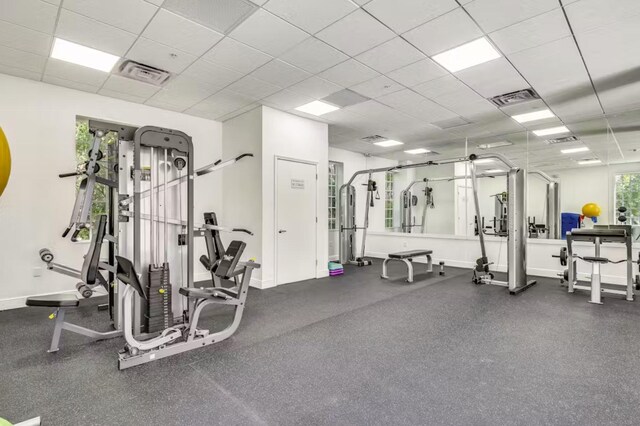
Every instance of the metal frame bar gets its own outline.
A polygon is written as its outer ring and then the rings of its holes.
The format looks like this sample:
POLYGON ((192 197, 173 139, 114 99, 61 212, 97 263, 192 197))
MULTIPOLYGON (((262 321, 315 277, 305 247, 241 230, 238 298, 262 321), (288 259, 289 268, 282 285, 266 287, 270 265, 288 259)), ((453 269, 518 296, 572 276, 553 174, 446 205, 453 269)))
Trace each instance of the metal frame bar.
POLYGON ((122 336, 123 334, 121 330, 116 330, 105 332, 100 332, 65 321, 66 309, 62 307, 57 309, 55 316, 55 322, 53 335, 48 353, 56 353, 59 349, 59 344, 62 332, 62 330, 66 330, 78 334, 91 338, 93 340, 105 340, 122 336))

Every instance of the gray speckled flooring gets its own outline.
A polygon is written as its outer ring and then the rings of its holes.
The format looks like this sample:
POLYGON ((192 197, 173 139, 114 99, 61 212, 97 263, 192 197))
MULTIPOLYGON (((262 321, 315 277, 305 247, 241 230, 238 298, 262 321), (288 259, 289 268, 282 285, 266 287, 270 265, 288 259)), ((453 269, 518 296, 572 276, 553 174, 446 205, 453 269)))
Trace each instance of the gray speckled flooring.
MULTIPOLYGON (((120 372, 116 367, 117 351, 123 344, 120 339, 86 344, 83 337, 64 332, 61 352, 47 355, 52 323, 46 320, 48 310, 32 308, 0 312, 0 416, 15 421, 41 415, 45 425, 113 425, 376 424, 482 425, 525 424, 595 424, 640 425, 640 370, 636 367, 640 351, 637 328, 640 318, 640 303, 607 298, 602 306, 589 305, 585 294, 568 295, 556 280, 540 279, 538 285, 515 297, 501 287, 471 285, 469 271, 449 268, 446 277, 417 276, 421 281, 411 284, 379 280, 380 262, 369 268, 347 268, 346 275, 250 292, 245 317, 236 336, 218 345, 120 372)), ((106 330, 106 313, 96 311, 93 301, 70 315, 68 320, 106 330)), ((206 316, 203 324, 226 321, 225 309, 206 316)), ((402 265, 392 265, 391 274, 402 274, 402 265)))

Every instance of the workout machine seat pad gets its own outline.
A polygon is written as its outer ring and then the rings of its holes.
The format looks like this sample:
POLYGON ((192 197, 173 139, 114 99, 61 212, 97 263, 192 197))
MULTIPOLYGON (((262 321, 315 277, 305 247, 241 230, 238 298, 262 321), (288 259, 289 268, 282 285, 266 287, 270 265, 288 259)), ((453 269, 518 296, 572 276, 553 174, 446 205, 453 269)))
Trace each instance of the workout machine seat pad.
POLYGON ((73 294, 51 294, 53 295, 36 296, 27 298, 26 303, 27 306, 42 307, 75 307, 79 306, 79 301, 77 297, 73 294))
POLYGON ((571 231, 571 235, 591 237, 625 237, 628 235, 626 229, 575 229, 571 231))
POLYGON ((409 250, 411 251, 406 251, 394 253, 391 253, 387 256, 392 259, 404 259, 416 257, 421 256, 431 255, 432 254, 432 250, 409 250))
POLYGON ((192 288, 182 287, 179 289, 179 293, 189 298, 200 299, 214 299, 229 300, 235 298, 225 293, 222 289, 214 288, 202 288, 204 289, 196 288, 192 288))

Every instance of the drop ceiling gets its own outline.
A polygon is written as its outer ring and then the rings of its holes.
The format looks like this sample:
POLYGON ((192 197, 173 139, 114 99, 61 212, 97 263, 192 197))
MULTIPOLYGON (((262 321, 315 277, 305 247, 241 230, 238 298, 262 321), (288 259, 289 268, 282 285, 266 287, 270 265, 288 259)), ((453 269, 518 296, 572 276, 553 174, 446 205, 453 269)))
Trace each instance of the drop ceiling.
POLYGON ((0 0, 0 72, 215 120, 224 121, 261 104, 329 123, 331 146, 401 160, 416 159, 402 151, 427 147, 446 157, 476 150, 479 144, 508 140, 512 145, 495 149, 539 169, 573 165, 579 159, 559 155, 559 149, 526 131, 565 124, 579 140, 570 144, 589 146, 589 155, 605 162, 640 161, 635 149, 640 148, 640 42, 640 3, 636 0, 235 0, 0 0), (48 58, 54 36, 172 72, 175 76, 162 88, 48 58), (431 59, 434 55, 484 36, 496 47, 503 57, 451 74, 431 59), (294 110, 303 104, 331 96, 347 89, 363 100, 317 118, 294 110), (500 109, 486 100, 492 96, 532 87, 542 99, 500 109), (550 107, 557 118, 522 124, 516 123, 510 116, 550 107), (379 148, 361 139, 375 134, 406 142, 403 147, 379 148))

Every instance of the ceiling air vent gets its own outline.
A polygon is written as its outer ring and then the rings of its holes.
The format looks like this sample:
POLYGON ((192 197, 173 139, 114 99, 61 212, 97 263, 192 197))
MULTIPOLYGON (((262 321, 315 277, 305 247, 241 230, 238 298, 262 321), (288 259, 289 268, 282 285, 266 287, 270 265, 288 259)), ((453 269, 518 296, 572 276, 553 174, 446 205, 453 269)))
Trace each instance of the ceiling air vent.
POLYGON ((453 128, 467 125, 472 123, 470 121, 462 117, 456 117, 454 118, 431 123, 432 125, 437 127, 442 130, 451 129, 453 128))
POLYGON ((546 143, 551 145, 556 144, 566 143, 578 141, 578 138, 575 136, 569 136, 565 137, 553 139, 550 139, 546 140, 546 143))
POLYGON ((371 135, 373 136, 369 136, 362 138, 362 140, 368 143, 373 143, 382 141, 386 141, 388 138, 378 135, 371 135))
POLYGON ((502 107, 509 106, 533 100, 540 99, 539 95, 532 89, 526 89, 501 95, 499 95, 489 99, 488 100, 498 107, 502 107))
POLYGON ((130 60, 127 60, 119 66, 117 74, 128 78, 157 86, 162 86, 170 79, 171 73, 167 71, 146 65, 130 60))

